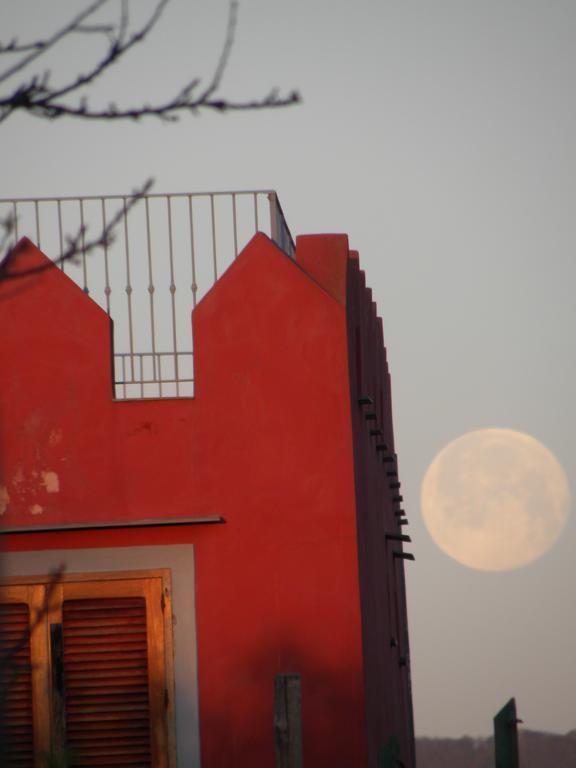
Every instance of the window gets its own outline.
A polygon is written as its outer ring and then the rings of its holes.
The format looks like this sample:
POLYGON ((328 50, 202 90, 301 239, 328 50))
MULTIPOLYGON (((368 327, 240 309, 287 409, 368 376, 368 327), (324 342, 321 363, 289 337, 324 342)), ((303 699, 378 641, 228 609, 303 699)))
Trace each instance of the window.
POLYGON ((3 699, 2 765, 7 767, 40 768, 47 753, 67 755, 79 766, 172 768, 174 763, 172 645, 170 573, 164 569, 156 571, 72 575, 59 578, 16 578, 0 585, 0 683, 3 699))

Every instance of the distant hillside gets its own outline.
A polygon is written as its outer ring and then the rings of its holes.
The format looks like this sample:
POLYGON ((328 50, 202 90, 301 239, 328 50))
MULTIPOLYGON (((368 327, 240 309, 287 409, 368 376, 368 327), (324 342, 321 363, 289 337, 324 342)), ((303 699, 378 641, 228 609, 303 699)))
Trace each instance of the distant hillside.
MULTIPOLYGON (((493 738, 474 739, 467 736, 459 739, 427 738, 416 739, 417 768, 495 768, 493 738)), ((520 768, 576 768, 576 729, 565 735, 547 733, 522 729, 519 734, 520 754, 520 768)))

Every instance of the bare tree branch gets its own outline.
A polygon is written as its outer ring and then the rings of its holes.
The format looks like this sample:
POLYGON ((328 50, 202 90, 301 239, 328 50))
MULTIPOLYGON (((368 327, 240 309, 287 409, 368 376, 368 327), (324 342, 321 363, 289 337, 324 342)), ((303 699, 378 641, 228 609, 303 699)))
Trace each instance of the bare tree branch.
POLYGON ((30 52, 17 63, 0 74, 0 84, 5 83, 17 73, 21 73, 41 56, 72 33, 108 33, 109 43, 106 52, 87 72, 79 74, 59 87, 52 86, 50 72, 35 74, 5 95, 0 95, 0 124, 16 112, 21 111, 46 119, 65 117, 87 120, 136 120, 150 116, 165 121, 176 121, 182 113, 196 113, 202 110, 220 111, 268 109, 292 105, 301 101, 298 92, 293 91, 281 96, 276 88, 262 98, 236 101, 216 96, 228 65, 236 30, 238 11, 238 0, 231 0, 225 39, 215 70, 207 86, 198 92, 202 80, 197 77, 191 79, 170 99, 154 104, 143 104, 121 108, 112 103, 104 108, 93 108, 84 95, 77 103, 69 103, 66 98, 91 85, 137 45, 147 39, 161 17, 170 0, 159 0, 145 23, 136 31, 129 34, 129 6, 127 0, 122 1, 120 19, 116 25, 87 25, 86 20, 103 7, 108 0, 96 0, 49 39, 22 46, 13 41, 0 50, 4 52, 30 52))
POLYGON ((237 25, 238 15, 238 0, 230 0, 228 21, 227 26, 225 40, 214 74, 210 83, 203 93, 201 98, 209 98, 216 92, 219 87, 228 64, 234 40, 237 25))
MULTIPOLYGON (((53 104, 56 100, 92 83, 121 57, 127 53, 136 45, 145 40, 158 21, 169 0, 160 0, 153 13, 145 25, 137 32, 132 35, 124 42, 129 21, 127 4, 123 2, 121 18, 116 36, 111 39, 107 53, 88 73, 77 77, 67 85, 49 92, 46 100, 53 104)), ((41 100, 37 105, 42 106, 41 100)))
MULTIPOLYGON (((136 190, 125 200, 124 204, 115 214, 95 239, 85 242, 87 231, 85 226, 80 227, 75 234, 66 238, 66 247, 58 258, 47 264, 43 264, 36 267, 20 271, 13 268, 16 254, 15 243, 10 247, 0 262, 0 281, 16 279, 40 273, 54 266, 59 266, 67 262, 77 260, 80 256, 84 257, 101 248, 108 248, 114 241, 114 231, 119 223, 124 220, 131 210, 150 190, 153 183, 153 179, 148 179, 140 188, 136 190)), ((6 222, 0 222, 0 227, 6 226, 6 222)), ((13 229, 15 223, 9 223, 8 226, 13 229)))
POLYGON ((4 218, 0 218, 0 231, 2 232, 2 236, 0 240, 0 255, 6 252, 9 246, 10 239, 15 231, 16 221, 15 217, 13 213, 8 213, 4 218))
POLYGON ((49 573, 48 585, 44 595, 42 606, 36 609, 32 615, 28 630, 21 635, 14 644, 10 646, 0 654, 0 672, 9 671, 12 677, 8 682, 4 689, 0 691, 0 711, 2 707, 3 700, 8 691, 9 684, 12 682, 21 674, 22 670, 15 660, 18 655, 27 645, 31 636, 39 625, 45 618, 49 612, 53 596, 62 579, 66 568, 64 564, 61 564, 49 573))
MULTIPOLYGON (((49 37, 22 44, 15 38, 6 44, 0 44, 0 54, 20 56, 19 60, 0 71, 0 124, 19 111, 45 119, 72 118, 83 120, 117 121, 150 118, 171 122, 177 121, 182 114, 196 114, 201 111, 249 111, 289 106, 300 102, 299 92, 292 91, 282 96, 276 88, 263 97, 240 100, 232 100, 218 95, 228 66, 237 28, 238 0, 229 0, 229 11, 224 42, 214 71, 206 86, 202 88, 202 79, 194 76, 172 97, 156 103, 117 107, 113 102, 106 107, 93 107, 85 93, 98 79, 113 68, 135 47, 149 38, 165 10, 170 0, 156 0, 151 12, 143 24, 134 31, 130 30, 130 0, 121 0, 119 18, 113 23, 101 23, 95 16, 110 0, 95 0, 49 37), (85 72, 76 74, 58 87, 51 83, 51 71, 35 72, 34 67, 42 56, 55 49, 67 38, 76 34, 103 35, 107 38, 106 52, 85 72), (11 86, 17 76, 24 79, 11 86)), ((150 190, 150 179, 129 198, 124 212, 120 211, 98 237, 85 244, 86 230, 82 227, 72 236, 68 236, 64 251, 54 263, 61 264, 110 244, 114 228, 134 205, 150 190)), ((13 269, 15 243, 11 240, 18 222, 10 215, 0 222, 0 280, 16 278, 42 271, 45 267, 23 273, 13 269)))
POLYGON ((39 57, 55 46, 63 39, 78 30, 84 20, 89 17, 106 4, 110 0, 96 0, 75 17, 67 24, 58 30, 52 37, 23 46, 18 51, 18 47, 13 40, 14 45, 10 52, 18 52, 16 53, 31 51, 27 56, 0 74, 0 83, 4 82, 23 70, 39 57))
MULTIPOLYGON (((47 41, 41 40, 30 43, 21 43, 15 38, 5 45, 0 42, 0 54, 19 54, 37 51, 44 51, 47 45, 47 41)), ((108 36, 113 33, 115 29, 113 25, 79 25, 75 30, 75 32, 87 34, 104 34, 108 36)))

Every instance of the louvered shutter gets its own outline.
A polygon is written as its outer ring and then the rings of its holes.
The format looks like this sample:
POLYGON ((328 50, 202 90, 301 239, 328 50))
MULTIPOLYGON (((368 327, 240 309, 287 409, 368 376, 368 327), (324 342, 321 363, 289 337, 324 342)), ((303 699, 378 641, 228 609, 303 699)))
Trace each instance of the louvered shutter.
POLYGON ((32 697, 32 674, 30 638, 30 610, 27 602, 5 602, 0 604, 0 721, 2 725, 0 732, 0 764, 6 768, 34 768, 34 739, 32 697))
POLYGON ((164 659, 165 655, 162 585, 160 578, 64 583, 62 587, 61 619, 63 644, 63 686, 64 744, 80 766, 104 766, 108 768, 158 768, 168 765, 166 717, 167 684, 164 659))
POLYGON ((66 745, 81 766, 138 766, 148 768, 151 764, 150 713, 148 685, 148 662, 146 600, 142 597, 120 597, 68 600, 63 601, 62 620, 64 660, 64 700, 66 745))
POLYGON ((42 583, 24 579, 21 585, 3 583, 0 587, 0 702, 3 730, 0 734, 0 768, 43 768, 47 754, 67 755, 78 768, 173 768, 175 759, 172 720, 172 701, 171 620, 168 571, 147 571, 121 578, 118 574, 64 576, 55 584, 48 575, 42 583))

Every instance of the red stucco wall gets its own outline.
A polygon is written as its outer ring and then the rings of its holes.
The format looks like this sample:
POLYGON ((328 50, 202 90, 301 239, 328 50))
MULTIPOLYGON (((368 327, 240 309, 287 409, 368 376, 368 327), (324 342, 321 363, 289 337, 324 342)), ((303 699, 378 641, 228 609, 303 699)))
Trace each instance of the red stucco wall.
MULTIPOLYGON (((195 543, 202 760, 205 767, 273 765, 272 692, 274 674, 284 671, 301 671, 303 682, 303 724, 306 764, 315 766, 364 765, 366 752, 363 697, 362 657, 345 307, 259 234, 197 308, 194 318, 196 397, 192 400, 112 402, 110 363, 110 331, 106 315, 56 268, 0 286, 0 324, 11 332, 1 334, 0 443, 5 526, 185 516, 224 515, 225 525, 166 530, 4 535, 4 544, 11 549, 56 548, 189 541, 195 543)), ((22 242, 19 268, 43 263, 44 258, 30 243, 22 242)))

